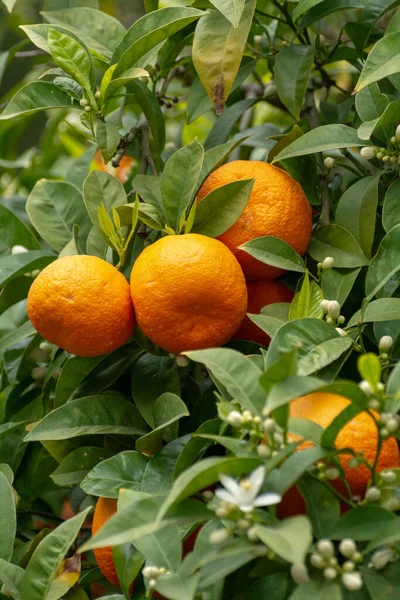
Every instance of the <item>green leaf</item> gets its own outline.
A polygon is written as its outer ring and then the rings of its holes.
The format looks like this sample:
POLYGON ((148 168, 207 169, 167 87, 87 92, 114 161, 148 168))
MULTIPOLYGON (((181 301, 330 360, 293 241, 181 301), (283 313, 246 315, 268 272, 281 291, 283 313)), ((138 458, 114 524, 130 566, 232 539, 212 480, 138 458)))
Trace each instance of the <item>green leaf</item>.
MULTIPOLYGON (((363 323, 379 321, 377 322, 396 320, 400 319, 400 298, 380 298, 380 299, 370 302, 364 311, 362 321, 363 323)), ((361 316, 361 310, 358 310, 351 318, 348 323, 348 327, 354 326, 358 323, 361 316)))
POLYGON ((4 559, 0 559, 0 580, 11 595, 15 600, 21 600, 20 588, 24 571, 21 567, 14 564, 10 562, 6 562, 4 559))
POLYGON ((217 119, 204 144, 204 147, 207 151, 221 145, 227 141, 235 124, 246 110, 250 108, 259 101, 259 98, 248 98, 236 102, 224 110, 223 114, 217 119))
POLYGON ((28 197, 26 208, 30 221, 43 239, 55 250, 59 252, 68 244, 73 236, 73 228, 76 223, 80 228, 80 235, 85 239, 89 233, 90 223, 81 194, 75 186, 66 182, 41 179, 35 185, 28 197))
POLYGON ((56 256, 47 251, 35 250, 13 255, 7 255, 0 257, 0 286, 4 286, 9 281, 26 273, 30 273, 34 270, 38 269, 42 269, 55 260, 56 256))
POLYGON ((299 25, 299 29, 301 30, 329 14, 334 12, 351 8, 364 8, 366 0, 324 0, 321 2, 314 2, 313 6, 302 18, 299 25))
POLYGON ((80 44, 72 37, 59 32, 55 29, 50 28, 48 32, 48 38, 49 50, 56 64, 76 81, 87 91, 94 91, 96 86, 93 60, 87 48, 82 43, 80 44))
POLYGON ((361 377, 365 380, 371 385, 373 389, 376 389, 377 384, 381 381, 381 362, 378 356, 371 353, 361 355, 358 359, 358 367, 361 377))
MULTIPOLYGON (((0 339, 0 352, 1 352, 25 339, 36 332, 33 326, 30 321, 27 321, 17 329, 3 335, 0 339)), ((8 423, 4 425, 9 425, 8 423)))
POLYGON ((381 296, 392 296, 400 284, 400 224, 392 228, 386 235, 381 242, 376 255, 371 262, 367 272, 365 287, 366 293, 369 299, 373 298, 376 295, 381 296))
POLYGON ((333 224, 323 226, 316 230, 308 248, 308 252, 316 261, 321 262, 329 256, 334 258, 336 268, 353 268, 368 265, 369 261, 364 254, 359 244, 352 234, 342 226, 333 224))
POLYGON ((400 192, 400 179, 395 179, 391 184, 387 190, 385 196, 382 213, 382 223, 384 228, 387 234, 393 227, 400 224, 400 206, 398 200, 400 192))
POLYGON ((82 357, 77 357, 69 358, 65 363, 61 371, 61 373, 57 381, 54 404, 56 408, 66 403, 73 395, 75 391, 86 377, 104 357, 92 357, 88 358, 82 357))
POLYGON ((97 232, 103 235, 98 218, 98 209, 103 203, 108 213, 113 207, 117 208, 119 205, 127 203, 127 197, 125 191, 121 182, 110 174, 105 172, 96 171, 92 171, 85 180, 83 186, 83 200, 90 218, 97 232))
POLYGON ((281 494, 288 490, 301 476, 308 469, 317 461, 318 461, 327 455, 327 450, 317 446, 304 449, 300 452, 297 452, 288 457, 278 472, 278 480, 276 485, 274 486, 276 491, 281 494))
POLYGON ((203 14, 196 27, 193 43, 193 61, 196 71, 216 110, 217 115, 221 114, 224 108, 226 100, 229 94, 238 71, 249 33, 256 3, 252 0, 245 6, 236 29, 230 20, 217 11, 213 11, 203 14))
POLYGON ((353 401, 339 414, 335 418, 329 426, 324 431, 321 437, 321 445, 325 447, 330 447, 334 446, 336 438, 342 428, 353 418, 362 411, 368 409, 368 398, 354 382, 343 382, 339 382, 327 385, 323 390, 324 391, 341 394, 353 401))
MULTIPOLYGON (((395 519, 391 518, 387 515, 387 510, 385 514, 382 508, 378 507, 372 507, 375 508, 380 508, 378 515, 380 518, 380 526, 369 536, 372 538, 366 549, 368 552, 376 548, 385 544, 389 545, 398 541, 400 534, 400 518, 395 519)), ((392 518, 393 513, 390 514, 392 518)))
POLYGON ((303 259, 293 249, 289 244, 279 238, 272 236, 264 236, 249 241, 239 247, 242 250, 246 252, 261 262, 286 270, 304 273, 306 269, 303 259))
POLYGON ((298 374, 303 376, 311 374, 330 364, 345 352, 351 345, 351 340, 347 338, 341 338, 334 328, 323 320, 306 318, 288 322, 283 325, 278 331, 272 341, 267 356, 267 367, 271 365, 275 362, 286 352, 290 349, 298 348, 298 374))
POLYGON ((230 228, 238 219, 247 205, 254 183, 254 179, 231 182, 214 190, 201 200, 196 209, 194 224, 191 232, 202 234, 211 237, 218 237, 230 228))
POLYGON ((174 483, 172 488, 159 513, 158 520, 162 519, 170 507, 219 481, 219 475, 223 474, 235 477, 240 477, 250 472, 260 465, 260 459, 243 457, 238 458, 234 457, 214 457, 207 458, 192 466, 178 476, 174 483))
POLYGON ((122 24, 116 19, 110 15, 102 11, 85 6, 74 6, 73 8, 51 11, 44 11, 41 13, 44 19, 49 23, 54 24, 58 24, 65 27, 81 37, 82 41, 90 48, 109 58, 124 36, 126 31, 122 24))
POLYGON ((120 488, 131 490, 146 492, 142 488, 143 480, 146 469, 150 461, 146 456, 139 452, 135 451, 126 451, 120 453, 101 462, 92 468, 82 481, 81 486, 86 493, 91 495, 118 498, 120 488))
POLYGON ((242 354, 234 350, 226 348, 221 348, 217 349, 209 349, 187 352, 183 353, 196 362, 203 363, 211 373, 226 389, 231 396, 244 408, 249 410, 254 414, 260 414, 264 406, 265 398, 264 393, 258 382, 261 373, 256 366, 252 363, 242 354))
POLYGON ((321 289, 315 281, 309 279, 308 271, 306 270, 300 291, 297 292, 291 303, 289 311, 289 319, 292 320, 308 317, 322 319, 324 313, 321 308, 320 304, 324 297, 321 289))
POLYGON ((362 121, 372 121, 379 118, 382 115, 389 104, 389 100, 387 96, 381 93, 377 83, 373 83, 366 87, 357 94, 355 99, 357 113, 362 121))
POLYGON ((99 120, 97 123, 95 135, 96 137, 96 142, 101 152, 104 162, 108 163, 114 155, 118 146, 120 139, 119 129, 116 125, 99 120))
POLYGON ((211 172, 215 170, 221 166, 232 151, 241 144, 245 137, 240 137, 239 139, 221 144, 211 148, 205 152, 202 168, 198 183, 198 187, 200 187, 211 172))
POLYGON ((14 496, 11 485, 5 475, 0 471, 0 503, 1 507, 0 518, 1 535, 0 544, 0 559, 7 561, 11 559, 13 553, 16 530, 16 509, 14 496))
POLYGON ((92 162, 97 151, 97 148, 95 144, 93 144, 78 158, 73 163, 66 172, 65 177, 65 182, 72 184, 80 190, 82 189, 83 183, 89 172, 90 166, 92 162))
POLYGON ((348 297, 360 272, 361 268, 355 268, 357 269, 341 271, 334 269, 324 271, 322 275, 322 288, 324 297, 330 300, 336 300, 342 306, 348 297))
POLYGON ((21 596, 22 600, 42 600, 46 598, 53 580, 62 561, 78 534, 83 523, 91 507, 81 513, 63 523, 55 530, 50 533, 39 543, 30 560, 23 576, 21 586, 21 596))
POLYGON ((372 600, 400 600, 400 591, 397 584, 398 582, 398 574, 397 572, 394 581, 389 581, 386 577, 386 570, 383 575, 371 569, 363 567, 361 571, 363 580, 369 596, 372 600))
POLYGON ((374 239, 376 215, 376 211, 378 203, 378 188, 380 175, 363 178, 353 185, 348 188, 340 198, 336 211, 335 220, 336 224, 343 227, 352 234, 359 244, 364 254, 367 258, 371 258, 371 252, 374 239))
POLYGON ((314 46, 293 44, 283 48, 276 57, 274 71, 274 80, 279 98, 293 116, 298 120, 300 116, 300 111, 302 107, 314 59, 314 46))
POLYGON ((108 456, 109 452, 101 448, 84 446, 74 450, 63 459, 57 468, 50 476, 58 486, 63 487, 75 485, 79 485, 88 473, 100 462, 105 460, 108 456))
POLYGON ((381 116, 371 121, 365 122, 358 128, 358 134, 361 139, 369 140, 373 134, 374 135, 388 143, 394 132, 393 123, 397 123, 400 118, 400 102, 396 101, 392 101, 387 107, 381 116))
POLYGON ((188 409, 182 400, 174 394, 165 392, 155 402, 152 407, 154 425, 154 429, 140 438, 136 442, 136 449, 142 452, 146 452, 150 454, 159 449, 162 443, 163 438, 168 441, 172 441, 170 438, 171 426, 179 421, 180 419, 189 415, 188 409))
POLYGON ((215 435, 221 433, 221 421, 218 419, 214 419, 203 422, 190 438, 183 448, 176 462, 174 469, 174 478, 181 474, 185 469, 193 464, 205 451, 209 446, 213 445, 213 441, 209 438, 201 437, 207 435, 215 435))
POLYGON ((366 142, 358 137, 356 130, 341 124, 331 124, 315 128, 298 138, 282 150, 278 155, 274 157, 273 163, 281 161, 289 158, 311 154, 318 152, 326 152, 332 150, 357 146, 365 146, 366 142))
POLYGON ((400 72, 400 32, 395 32, 381 38, 374 46, 368 55, 366 62, 361 73, 354 91, 354 93, 358 92, 372 83, 394 74, 400 72))
POLYGON ((119 394, 115 392, 108 392, 100 395, 83 398, 69 402, 46 415, 28 434, 25 439, 26 441, 45 440, 61 440, 83 435, 111 433, 122 435, 139 436, 145 434, 144 425, 134 406, 119 394))
POLYGON ((161 191, 163 207, 167 218, 167 224, 178 231, 182 218, 191 204, 196 190, 197 183, 202 167, 204 152, 202 147, 195 139, 194 141, 175 152, 167 162, 165 166, 161 180, 161 191))
POLYGON ((122 87, 129 83, 134 79, 141 77, 149 76, 149 73, 145 70, 141 68, 132 68, 122 74, 124 75, 116 79, 113 79, 113 75, 117 65, 112 65, 106 72, 103 77, 100 87, 100 98, 99 100, 100 104, 107 104, 111 99, 120 89, 122 87))
POLYGON ((337 523, 333 523, 329 535, 333 539, 338 540, 349 537, 357 541, 368 541, 377 536, 380 536, 382 531, 391 527, 393 528, 394 521, 396 521, 396 516, 392 513, 378 506, 371 506, 365 505, 354 508, 343 515, 337 523))
POLYGON ((253 322, 272 338, 281 326, 288 321, 289 317, 290 303, 276 303, 264 307, 259 315, 251 314, 247 314, 251 321, 253 322))
POLYGON ((307 510, 307 515, 311 522, 314 534, 317 539, 323 539, 329 536, 332 527, 332 523, 336 523, 339 519, 340 515, 340 505, 338 499, 330 489, 316 478, 306 473, 305 473, 297 484, 300 492, 306 502, 307 510))
POLYGON ((150 127, 153 136, 155 147, 159 155, 163 151, 165 143, 165 128, 164 117, 157 99, 147 86, 139 81, 131 79, 126 85, 129 92, 134 94, 135 98, 142 110, 150 127))
POLYGON ((119 63, 115 72, 115 77, 119 76, 125 71, 134 66, 143 66, 145 55, 160 43, 202 16, 203 12, 193 8, 178 6, 180 7, 166 7, 150 13, 135 21, 133 25, 129 28, 124 37, 116 49, 111 60, 111 64, 119 63))
POLYGON ((245 0, 212 0, 211 2, 224 17, 229 20, 235 29, 239 26, 240 21, 244 8, 245 4, 245 0))
POLYGON ((275 527, 267 527, 260 525, 255 526, 259 538, 274 552, 279 556, 288 562, 294 564, 303 564, 310 545, 312 541, 312 531, 310 522, 306 516, 297 516, 284 520, 275 527))
POLYGON ((0 116, 0 121, 9 119, 24 115, 30 115, 40 111, 55 108, 71 108, 72 104, 70 96, 62 91, 57 86, 50 82, 36 81, 27 84, 17 91, 15 95, 13 96, 0 116))
POLYGON ((292 17, 295 21, 296 20, 305 13, 324 0, 299 0, 292 13, 292 17))

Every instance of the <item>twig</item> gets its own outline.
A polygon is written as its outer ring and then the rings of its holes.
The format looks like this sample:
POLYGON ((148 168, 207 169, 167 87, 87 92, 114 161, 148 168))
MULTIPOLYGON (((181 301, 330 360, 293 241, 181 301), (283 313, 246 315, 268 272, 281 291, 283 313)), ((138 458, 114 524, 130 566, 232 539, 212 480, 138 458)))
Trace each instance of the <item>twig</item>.
POLYGON ((15 53, 14 57, 17 58, 30 58, 35 57, 49 55, 46 51, 38 49, 38 50, 21 51, 16 53, 15 53))
POLYGON ((148 165, 153 175, 157 176, 158 174, 150 151, 149 134, 149 126, 146 120, 141 127, 141 143, 142 157, 141 172, 146 173, 147 169, 148 165))
POLYGON ((126 152, 129 147, 137 136, 140 131, 142 124, 145 119, 144 115, 138 120, 138 121, 129 131, 127 135, 121 137, 115 157, 112 159, 111 163, 114 168, 120 167, 120 163, 126 152))
POLYGON ((348 150, 349 149, 343 148, 345 149, 341 149, 341 153, 351 162, 355 165, 362 176, 370 175, 370 171, 362 164, 357 159, 357 158, 352 155, 348 150))
POLYGON ((264 12, 258 9, 254 9, 256 13, 266 17, 269 18, 273 19, 282 23, 286 24, 286 21, 283 19, 277 16, 272 15, 264 12))
POLYGON ((326 176, 322 175, 320 178, 321 198, 321 208, 320 219, 321 225, 327 225, 330 223, 331 209, 331 200, 328 186, 326 176))
POLYGON ((278 0, 271 0, 271 2, 281 13, 285 18, 287 24, 292 30, 301 43, 306 44, 307 44, 307 41, 298 30, 285 6, 280 4, 278 0))

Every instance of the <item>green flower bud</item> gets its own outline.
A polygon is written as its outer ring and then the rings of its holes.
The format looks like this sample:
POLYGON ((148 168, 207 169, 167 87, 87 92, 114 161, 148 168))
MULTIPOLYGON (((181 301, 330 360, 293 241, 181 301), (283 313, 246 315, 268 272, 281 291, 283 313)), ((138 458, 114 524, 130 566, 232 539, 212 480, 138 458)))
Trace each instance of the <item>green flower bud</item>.
POLYGON ((366 500, 370 502, 378 502, 381 497, 381 492, 377 487, 373 486, 367 490, 365 497, 366 500))

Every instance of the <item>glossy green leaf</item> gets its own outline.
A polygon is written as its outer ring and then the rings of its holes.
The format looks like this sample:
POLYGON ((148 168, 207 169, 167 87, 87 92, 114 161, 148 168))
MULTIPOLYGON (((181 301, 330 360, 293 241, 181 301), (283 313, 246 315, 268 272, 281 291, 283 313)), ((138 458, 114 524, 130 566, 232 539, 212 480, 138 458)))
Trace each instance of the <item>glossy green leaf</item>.
POLYGON ((72 31, 81 37, 83 42, 90 48, 99 52, 105 56, 110 57, 112 53, 120 42, 125 34, 126 30, 118 20, 106 13, 87 6, 75 6, 71 8, 52 11, 44 11, 41 13, 43 17, 48 23, 61 25, 72 31))
POLYGON ((336 224, 350 231, 359 244, 364 254, 367 258, 371 258, 371 253, 375 230, 376 213, 378 202, 378 195, 379 175, 364 178, 348 188, 340 198, 336 211, 335 220, 336 224))
POLYGON ((314 47, 308 45, 292 44, 283 48, 276 57, 274 71, 274 81, 277 88, 277 92, 282 102, 293 116, 297 119, 299 118, 313 64, 314 56, 314 47))
POLYGON ((221 145, 226 142, 231 134, 232 130, 236 123, 241 117, 245 111, 255 105, 260 100, 256 98, 246 98, 235 103, 225 109, 220 117, 217 119, 204 144, 205 151, 207 151, 221 145))
POLYGON ((196 190, 197 183, 201 170, 203 161, 204 153, 202 146, 195 140, 189 144, 176 151, 166 163, 161 180, 161 189, 162 201, 165 213, 167 217, 167 224, 178 232, 182 217, 186 212, 192 201, 196 190))
POLYGON ((356 86, 354 92, 358 92, 372 83, 394 74, 400 72, 400 32, 395 32, 381 38, 374 46, 368 55, 367 59, 356 86))
POLYGON ((242 407, 249 410, 254 414, 261 414, 265 399, 263 391, 258 382, 261 373, 254 364, 247 360, 245 356, 234 350, 226 348, 221 349, 207 349, 187 352, 183 353, 196 362, 203 363, 208 370, 222 383, 228 392, 233 398, 240 403, 242 407))
POLYGON ((281 161, 286 159, 318 152, 326 152, 332 150, 357 146, 365 146, 366 142, 358 137, 356 130, 341 124, 332 124, 318 127, 306 133, 294 141, 286 147, 274 158, 273 163, 281 161))
POLYGON ((65 182, 69 183, 81 190, 84 180, 89 173, 90 166, 94 158, 97 151, 97 148, 95 144, 93 144, 80 156, 75 160, 71 166, 67 171, 65 175, 65 182))
POLYGON ((232 182, 217 188, 204 197, 197 206, 192 232, 202 234, 211 237, 217 237, 224 233, 235 223, 242 213, 246 206, 254 184, 254 180, 241 180, 232 182))
POLYGON ((117 149, 120 139, 119 128, 115 124, 106 122, 99 120, 96 127, 95 135, 97 144, 101 152, 104 162, 108 163, 114 155, 117 149))
POLYGON ((2 204, 0 204, 0 223, 1 247, 0 254, 8 254, 11 249, 14 245, 21 245, 30 250, 40 250, 40 244, 33 234, 21 220, 8 208, 2 204))
POLYGON ((306 516, 297 516, 284 520, 275 527, 267 527, 260 525, 256 525, 256 530, 260 539, 279 556, 290 563, 295 564, 303 564, 310 545, 312 541, 312 531, 310 522, 306 516))
POLYGON ((314 318, 322 319, 324 313, 321 308, 320 304, 324 297, 321 289, 313 279, 311 283, 307 270, 302 283, 301 289, 297 292, 290 305, 289 314, 289 319, 291 320, 309 317, 314 318))
POLYGON ((26 273, 30 273, 34 270, 43 268, 55 260, 56 256, 47 251, 36 250, 12 255, 7 255, 0 257, 0 285, 3 286, 9 281, 26 273))
POLYGON ((16 532, 16 509, 14 496, 11 485, 5 475, 0 471, 0 503, 1 507, 0 516, 1 537, 0 542, 0 559, 7 561, 11 559, 13 551, 16 532))
POLYGON ((46 242, 55 250, 59 252, 69 243, 73 234, 73 227, 76 223, 80 228, 80 236, 87 237, 90 227, 90 223, 81 194, 75 186, 66 182, 41 179, 36 184, 29 195, 26 206, 27 213, 32 224, 46 242))
POLYGON ((111 64, 119 63, 115 72, 115 77, 119 76, 125 71, 134 66, 143 66, 140 60, 157 45, 177 32, 203 15, 203 12, 190 7, 166 7, 150 13, 135 21, 133 25, 129 28, 124 37, 116 49, 111 60, 111 64))
POLYGON ((64 364, 59 377, 57 381, 55 401, 54 402, 56 408, 66 403, 73 395, 75 391, 85 378, 95 367, 102 359, 104 357, 74 357, 68 359, 64 364))
POLYGON ((43 110, 58 108, 71 108, 72 105, 70 96, 65 93, 51 82, 35 81, 27 84, 17 91, 11 99, 4 110, 0 115, 0 121, 9 119, 24 115, 30 115, 43 110))
POLYGON ((209 174, 221 166, 225 161, 231 152, 241 144, 245 137, 240 137, 239 139, 230 141, 210 148, 204 154, 204 158, 201 173, 199 178, 198 185, 200 187, 209 174))
POLYGON ((196 71, 216 110, 217 115, 221 114, 224 108, 226 100, 229 94, 238 71, 249 33, 255 8, 255 2, 251 0, 245 6, 236 29, 230 20, 217 11, 211 11, 203 16, 196 27, 193 43, 193 61, 196 71))
POLYGON ((271 337, 273 337, 281 326, 288 321, 289 317, 290 303, 275 303, 262 308, 261 314, 257 315, 248 313, 247 317, 271 337))
POLYGON ((356 96, 356 101, 355 99, 357 113, 362 121, 372 121, 379 118, 382 115, 389 104, 389 100, 387 96, 381 93, 378 84, 374 82, 359 92, 356 96))
POLYGON ((62 460, 56 470, 50 476, 56 484, 61 487, 76 485, 80 484, 87 474, 90 471, 100 462, 105 460, 108 456, 109 452, 101 448, 84 446, 73 451, 62 460))
POLYGON ((393 227, 400 224, 400 204, 398 200, 400 193, 400 179, 395 179, 391 184, 386 192, 383 206, 382 215, 382 223, 384 228, 387 234, 393 227))
POLYGON ((154 425, 154 429, 140 438, 136 442, 136 449, 142 452, 146 452, 152 454, 154 450, 158 450, 161 446, 163 438, 171 442, 170 436, 172 426, 177 423, 180 419, 189 415, 188 409, 183 401, 177 396, 171 393, 165 392, 156 400, 152 407, 154 425))
POLYGON ((245 4, 245 0, 213 0, 211 2, 224 17, 230 21, 234 28, 238 28, 240 21, 244 8, 245 4))
POLYGON ((49 50, 56 64, 76 81, 87 91, 91 91, 95 90, 95 77, 93 61, 88 49, 82 43, 80 44, 71 36, 61 33, 55 29, 50 28, 48 32, 48 38, 49 50))
POLYGON ((266 264, 283 269, 303 273, 307 270, 303 260, 289 244, 279 238, 271 236, 264 236, 262 237, 253 239, 240 246, 240 249, 246 252, 258 260, 266 264))
POLYGON ((141 77, 145 77, 149 75, 147 71, 141 68, 134 68, 127 70, 120 78, 113 79, 113 75, 117 65, 112 65, 106 72, 103 77, 100 87, 100 98, 99 100, 100 104, 106 104, 115 95, 119 92, 121 88, 134 79, 141 77))
POLYGON ((382 530, 386 530, 393 525, 396 520, 396 516, 392 513, 378 506, 373 506, 364 505, 355 508, 345 513, 335 525, 333 522, 329 536, 333 539, 338 540, 343 539, 343 537, 349 537, 357 541, 368 541, 376 536, 381 535, 382 530))
POLYGON ((299 1, 296 5, 292 13, 292 16, 294 20, 296 20, 305 13, 324 0, 299 0, 299 1))
POLYGON ((0 337, 0 352, 1 352, 25 339, 36 332, 33 326, 30 321, 27 321, 17 329, 5 334, 0 337))
POLYGON ((336 300, 342 306, 348 297, 360 272, 361 268, 355 268, 357 269, 341 271, 336 269, 326 270, 322 273, 322 288, 325 299, 336 300))
POLYGON ((52 582, 63 559, 77 536, 90 508, 86 510, 65 522, 47 536, 39 543, 30 560, 23 576, 21 586, 21 596, 22 600, 42 600, 47 597, 52 582))
POLYGON ((368 353, 360 356, 357 363, 358 367, 361 377, 365 380, 371 385, 372 389, 376 389, 377 385, 381 380, 381 362, 378 356, 372 353, 368 353))
POLYGON ((147 467, 149 463, 149 458, 137 451, 126 451, 118 454, 101 462, 91 470, 82 481, 81 486, 86 493, 97 496, 102 496, 114 498, 118 498, 120 488, 137 491, 147 491, 142 486, 143 478, 147 467))
POLYGON ((0 580, 11 595, 15 600, 21 600, 20 588, 24 571, 21 567, 17 565, 0 558, 0 580))
POLYGON ((270 345, 267 357, 267 366, 271 365, 279 359, 282 354, 293 348, 297 347, 301 341, 301 345, 298 349, 298 375, 309 375, 317 371, 330 364, 351 346, 351 341, 347 338, 341 338, 334 328, 323 320, 306 318, 288 322, 283 325, 277 332, 270 345))
POLYGON ((278 481, 276 486, 276 491, 282 494, 290 488, 301 476, 307 469, 327 455, 327 450, 317 446, 303 449, 301 452, 296 452, 287 458, 283 465, 280 467, 278 481))
POLYGON ((298 483, 299 490, 306 503, 307 509, 307 513, 312 525, 314 535, 319 539, 323 539, 327 537, 332 529, 332 524, 338 522, 340 515, 340 509, 339 500, 332 491, 315 477, 305 473, 298 483))
POLYGON ((358 242, 350 232, 342 226, 333 224, 323 226, 316 230, 311 240, 308 248, 308 252, 316 261, 321 262, 328 256, 334 258, 335 264, 335 268, 353 268, 368 265, 369 262, 358 242))
POLYGON ((26 441, 43 440, 60 440, 90 434, 99 434, 110 433, 122 435, 139 436, 145 433, 144 425, 134 406, 119 394, 115 392, 109 392, 96 396, 91 396, 72 401, 47 414, 26 436, 26 441))
POLYGON ((88 214, 97 232, 104 235, 99 223, 98 212, 98 208, 103 204, 109 213, 113 207, 116 208, 120 205, 127 203, 127 199, 125 191, 121 182, 115 177, 108 173, 99 171, 92 171, 85 180, 83 186, 83 199, 88 214))
POLYGON ((174 469, 174 478, 181 474, 188 467, 201 457, 207 448, 213 444, 212 438, 201 437, 207 435, 218 435, 221 431, 221 421, 218 419, 214 419, 203 422, 186 443, 178 457, 174 469))
MULTIPOLYGON (((163 114, 159 104, 153 93, 149 89, 147 86, 136 79, 132 79, 126 84, 129 92, 134 94, 136 100, 140 106, 146 118, 151 130, 156 148, 159 154, 163 151, 165 143, 165 127, 163 114)), ((124 72, 121 76, 125 76, 124 72)))
POLYGON ((400 284, 400 224, 392 228, 383 239, 379 247, 376 255, 372 260, 367 272, 365 287, 366 293, 370 300, 376 295, 379 297, 386 296, 392 296, 400 284))
MULTIPOLYGON (((388 321, 400 319, 400 298, 380 298, 369 303, 363 314, 362 322, 364 323, 380 321, 388 321)), ((361 310, 358 310, 351 318, 348 323, 349 327, 356 325, 358 323, 361 316, 361 310)))
POLYGON ((301 30, 317 21, 334 12, 351 8, 364 8, 366 0, 324 0, 321 2, 314 2, 312 8, 310 8, 300 21, 299 27, 301 30))
POLYGON ((364 122, 357 130, 359 137, 362 139, 369 140, 373 134, 374 135, 388 143, 394 132, 394 128, 393 123, 397 123, 400 118, 400 102, 394 101, 389 104, 381 115, 373 120, 364 122))

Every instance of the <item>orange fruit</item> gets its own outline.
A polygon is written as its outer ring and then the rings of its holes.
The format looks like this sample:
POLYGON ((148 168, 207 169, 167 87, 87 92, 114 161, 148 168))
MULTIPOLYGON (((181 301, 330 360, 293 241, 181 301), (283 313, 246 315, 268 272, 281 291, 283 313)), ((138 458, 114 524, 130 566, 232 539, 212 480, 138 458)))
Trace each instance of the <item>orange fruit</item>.
POLYGON ((131 273, 131 293, 138 324, 145 335, 156 344, 168 352, 179 354, 185 351, 220 346, 227 342, 238 328, 246 313, 247 295, 245 280, 238 261, 226 246, 219 241, 199 234, 167 236, 147 247, 136 260, 131 273))
POLYGON ((242 214, 232 227, 218 238, 232 250, 241 265, 247 280, 269 279, 277 277, 285 271, 262 263, 237 247, 250 240, 263 236, 275 236, 287 242, 302 256, 305 252, 311 237, 312 219, 311 207, 300 185, 285 171, 269 164, 258 161, 244 161, 240 160, 230 162, 217 169, 209 175, 198 192, 197 200, 201 201, 205 196, 217 188, 234 181, 246 179, 254 179, 254 186, 247 205, 242 214))
MULTIPOLYGON (((296 399, 290 403, 290 417, 299 417, 311 420, 325 428, 350 404, 350 400, 338 394, 320 392, 316 392, 296 399)), ((363 411, 357 415, 344 426, 336 438, 335 445, 338 449, 350 448, 357 452, 362 451, 367 462, 372 465, 376 456, 378 444, 377 428, 373 419, 367 412, 363 411)), ((370 479, 371 471, 363 464, 353 468, 347 463, 353 456, 350 454, 340 454, 339 459, 352 494, 352 496, 364 497, 370 479)), ((383 441, 377 464, 377 472, 399 467, 399 450, 396 438, 392 436, 383 441)), ((293 487, 286 492, 278 511, 280 516, 288 516, 305 512, 305 504, 297 489, 293 487)), ((347 496, 346 488, 339 479, 331 483, 342 495, 347 496)), ((299 450, 312 446, 311 442, 307 441, 300 445, 299 450)), ((371 413, 378 417, 377 413, 371 409, 371 413)), ((296 439, 296 435, 291 438, 296 439)))
MULTIPOLYGON (((117 510, 117 500, 108 498, 100 497, 97 502, 93 517, 92 530, 93 537, 115 513, 117 510)), ((114 585, 119 588, 120 586, 112 555, 112 547, 97 548, 93 551, 95 556, 96 561, 104 577, 114 585)))
POLYGON ((27 307, 28 315, 34 327, 44 338, 71 353, 86 357, 103 355, 114 350, 124 344, 131 335, 134 327, 134 313, 128 284, 125 278, 114 266, 96 256, 74 255, 61 258, 48 265, 33 282, 28 295, 27 307))
MULTIPOLYGON (((246 283, 248 296, 247 313, 256 314, 260 314, 262 307, 279 302, 290 302, 294 296, 293 292, 280 282, 273 280, 266 280, 264 281, 250 281, 246 283)), ((232 339, 238 339, 250 341, 264 346, 268 346, 271 338, 246 316, 235 334, 232 339)))
POLYGON ((95 158, 95 169, 100 171, 107 172, 113 175, 123 184, 128 180, 131 172, 136 161, 131 157, 124 155, 121 160, 119 167, 114 168, 111 163, 111 160, 109 163, 105 164, 100 151, 97 151, 95 158))

